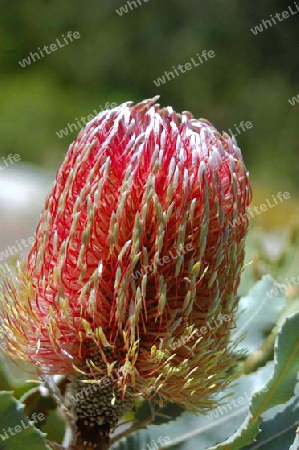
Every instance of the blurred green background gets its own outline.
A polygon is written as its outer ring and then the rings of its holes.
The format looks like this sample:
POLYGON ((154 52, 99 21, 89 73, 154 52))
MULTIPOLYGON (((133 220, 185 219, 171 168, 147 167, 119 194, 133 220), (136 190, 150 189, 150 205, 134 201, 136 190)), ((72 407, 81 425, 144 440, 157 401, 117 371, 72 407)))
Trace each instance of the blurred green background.
POLYGON ((124 0, 78 0, 63 2, 56 0, 1 0, 0 32, 1 36, 1 93, 0 112, 1 156, 6 157, 9 153, 20 154, 22 161, 36 164, 52 170, 57 170, 68 147, 79 131, 68 132, 67 136, 59 138, 57 133, 81 117, 103 109, 106 103, 120 103, 127 100, 138 101, 159 94, 161 106, 172 105, 177 111, 190 110, 195 116, 207 118, 221 131, 235 130, 234 124, 249 121, 254 126, 236 136, 247 166, 251 173, 255 205, 280 191, 290 190, 292 199, 274 211, 269 210, 262 218, 271 224, 283 222, 286 216, 282 211, 293 211, 296 194, 299 188, 298 168, 299 138, 298 134, 299 116, 299 102, 292 106, 287 100, 299 94, 299 61, 298 57, 299 39, 299 12, 255 35, 249 30, 272 16, 285 10, 294 2, 271 0, 264 2, 241 0, 215 1, 189 0, 138 0, 141 5, 120 16, 115 10, 127 4, 124 0), (214 50, 215 57, 158 87, 152 82, 180 64, 184 64, 204 50, 214 50), (18 64, 32 53, 61 39, 69 31, 78 31, 81 37, 23 68, 18 64))

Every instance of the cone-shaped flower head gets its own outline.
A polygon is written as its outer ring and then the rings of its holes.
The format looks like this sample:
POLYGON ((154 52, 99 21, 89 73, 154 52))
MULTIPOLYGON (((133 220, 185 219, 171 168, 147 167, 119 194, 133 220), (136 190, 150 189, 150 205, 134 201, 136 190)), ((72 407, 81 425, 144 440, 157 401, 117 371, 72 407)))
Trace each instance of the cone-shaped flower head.
POLYGON ((16 273, 6 275, 2 297, 2 329, 8 352, 14 357, 34 364, 40 373, 73 375, 88 368, 96 379, 118 372, 114 381, 124 398, 130 393, 141 393, 146 399, 158 393, 161 399, 174 401, 191 410, 212 406, 211 395, 224 387, 228 380, 227 371, 233 360, 230 339, 237 302, 236 294, 244 257, 244 239, 248 224, 246 210, 250 200, 248 175, 235 139, 219 132, 207 121, 194 119, 188 111, 178 115, 171 107, 161 109, 154 98, 133 106, 130 102, 100 113, 80 133, 76 141, 70 146, 45 205, 28 262, 17 264, 16 273))

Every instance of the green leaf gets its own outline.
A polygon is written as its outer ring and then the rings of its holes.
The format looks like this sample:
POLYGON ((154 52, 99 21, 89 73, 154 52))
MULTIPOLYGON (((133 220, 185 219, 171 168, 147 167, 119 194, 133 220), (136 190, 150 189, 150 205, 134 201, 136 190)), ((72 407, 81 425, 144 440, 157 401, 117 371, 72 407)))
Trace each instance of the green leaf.
POLYGON ((299 434, 296 433, 296 436, 294 442, 289 449, 290 450, 298 450, 299 446, 299 434))
POLYGON ((0 431, 0 450, 14 450, 18 449, 23 450, 49 450, 49 448, 46 444, 43 434, 32 425, 30 423, 24 412, 24 405, 14 398, 11 392, 3 391, 0 394, 0 422, 1 426, 0 431))
POLYGON ((34 412, 43 414, 44 420, 37 422, 35 426, 47 434, 48 439, 57 443, 62 442, 65 432, 65 422, 59 412, 57 412, 57 403, 52 396, 47 394, 39 387, 36 387, 26 392, 19 400, 25 404, 25 414, 30 418, 34 412))
POLYGON ((44 419, 42 423, 38 423, 37 426, 39 429, 41 424, 45 424, 47 418, 51 412, 57 408, 57 405, 55 401, 52 396, 46 395, 42 395, 39 387, 35 387, 24 394, 19 400, 25 405, 25 411, 26 415, 31 417, 32 413, 36 412, 44 415, 44 419))
POLYGON ((297 396, 288 403, 288 406, 283 405, 279 405, 263 415, 263 421, 261 425, 261 433, 258 434, 256 442, 244 448, 244 450, 253 450, 257 449, 262 450, 269 450, 269 446, 273 450, 288 449, 294 439, 294 433, 299 423, 299 402, 297 396))
POLYGON ((247 296, 241 298, 239 302, 238 311, 237 326, 236 330, 232 335, 232 339, 236 340, 245 332, 245 339, 239 344, 238 349, 246 347, 251 352, 260 349, 265 341, 265 337, 269 331, 273 328, 281 311, 286 305, 286 298, 285 293, 280 290, 270 275, 266 275, 251 288, 247 296))
POLYGON ((259 426, 262 420, 261 415, 278 404, 282 404, 288 402, 294 395, 294 391, 297 380, 297 375, 299 368, 299 343, 298 339, 299 319, 299 312, 287 318, 285 323, 279 331, 275 346, 275 357, 274 374, 263 389, 253 395, 248 414, 240 429, 226 441, 208 450, 239 450, 252 443, 260 430, 259 426))

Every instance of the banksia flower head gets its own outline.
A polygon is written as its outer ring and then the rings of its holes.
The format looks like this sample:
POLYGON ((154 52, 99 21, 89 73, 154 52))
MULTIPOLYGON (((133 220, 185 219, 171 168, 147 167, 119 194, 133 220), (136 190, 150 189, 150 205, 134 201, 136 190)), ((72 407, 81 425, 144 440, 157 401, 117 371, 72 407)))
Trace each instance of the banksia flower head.
POLYGON ((16 358, 33 363, 41 374, 63 374, 93 383, 116 372, 111 393, 123 401, 136 395, 176 402, 191 411, 213 407, 212 395, 225 387, 229 379, 227 372, 233 361, 230 336, 237 304, 236 294, 244 258, 244 240, 248 224, 246 210, 250 200, 248 177, 236 140, 225 133, 221 134, 207 121, 194 119, 190 112, 177 113, 170 107, 160 109, 155 97, 133 106, 130 102, 100 113, 80 132, 76 141, 70 146, 47 201, 36 234, 36 240, 26 263, 18 263, 15 274, 6 275, 5 286, 2 296, 2 326, 7 345, 7 352, 16 358))

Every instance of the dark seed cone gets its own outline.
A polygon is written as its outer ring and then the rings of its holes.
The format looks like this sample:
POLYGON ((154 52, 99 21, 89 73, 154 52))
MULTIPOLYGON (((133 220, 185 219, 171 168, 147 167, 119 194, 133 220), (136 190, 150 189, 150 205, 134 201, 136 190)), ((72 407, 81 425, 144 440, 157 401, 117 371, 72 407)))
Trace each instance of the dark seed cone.
POLYGON ((86 360, 86 365, 81 369, 83 373, 71 378, 69 389, 71 393, 71 408, 76 419, 77 433, 76 445, 70 450, 85 450, 96 449, 105 450, 109 448, 110 434, 116 427, 123 414, 134 404, 134 400, 122 399, 119 393, 118 378, 114 376, 108 377, 103 375, 106 365, 98 351, 94 351, 91 355, 93 362, 92 368, 89 359, 86 360))

